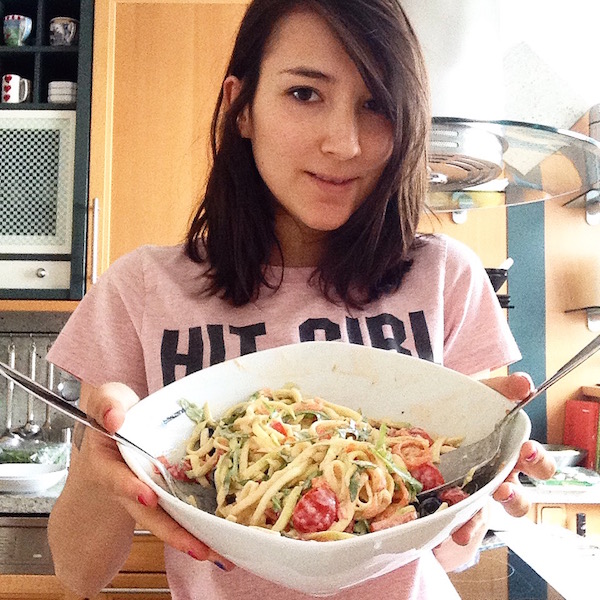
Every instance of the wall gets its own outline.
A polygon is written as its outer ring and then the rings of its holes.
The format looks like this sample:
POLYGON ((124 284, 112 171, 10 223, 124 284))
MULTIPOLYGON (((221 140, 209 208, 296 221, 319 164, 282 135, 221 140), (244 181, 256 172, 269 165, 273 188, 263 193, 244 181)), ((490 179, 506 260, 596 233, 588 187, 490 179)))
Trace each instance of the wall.
MULTIPOLYGON (((552 373, 598 334, 588 331, 584 313, 564 313, 568 309, 578 308, 579 290, 585 289, 586 283, 599 281, 600 261, 600 225, 591 226, 586 223, 584 209, 566 207, 559 199, 545 203, 545 222, 546 308, 547 370, 552 373), (590 262, 595 264, 595 274, 589 271, 590 262)), ((580 386, 600 384, 600 353, 598 353, 548 391, 548 440, 552 443, 561 443, 564 421, 564 402, 570 398, 581 397, 580 386)), ((573 126, 573 130, 583 133, 588 133, 587 114, 573 126)), ((596 297, 595 303, 600 305, 600 297, 596 297)), ((596 289, 596 294, 600 294, 600 289, 596 289)))

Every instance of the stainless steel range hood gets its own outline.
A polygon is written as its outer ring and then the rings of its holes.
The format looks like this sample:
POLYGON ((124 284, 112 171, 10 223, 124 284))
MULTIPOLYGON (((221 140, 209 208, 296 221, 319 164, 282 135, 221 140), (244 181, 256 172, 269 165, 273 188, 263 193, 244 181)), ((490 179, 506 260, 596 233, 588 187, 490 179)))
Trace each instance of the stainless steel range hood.
MULTIPOLYGON (((600 142, 557 125, 545 116, 545 124, 531 121, 528 113, 515 119, 514 97, 512 114, 507 109, 506 73, 507 19, 523 19, 522 3, 502 0, 402 0, 402 4, 421 42, 429 70, 432 93, 433 120, 430 144, 430 181, 429 208, 440 212, 490 206, 520 204, 559 197, 570 200, 600 186, 600 142)), ((556 90, 550 90, 550 97, 544 96, 548 105, 552 107, 552 93, 559 104, 562 99, 556 90)), ((537 18, 529 23, 520 23, 533 32, 541 24, 537 18)), ((575 4, 593 5, 584 0, 575 0, 575 4)), ((547 0, 539 7, 551 11, 547 0)), ((563 11, 556 11, 557 19, 563 19, 563 11)), ((528 100, 523 98, 520 104, 527 109, 528 100)), ((540 104, 534 96, 530 101, 531 105, 540 104)), ((548 90, 539 89, 539 94, 548 94, 548 90)), ((518 80, 513 89, 522 87, 518 80)))

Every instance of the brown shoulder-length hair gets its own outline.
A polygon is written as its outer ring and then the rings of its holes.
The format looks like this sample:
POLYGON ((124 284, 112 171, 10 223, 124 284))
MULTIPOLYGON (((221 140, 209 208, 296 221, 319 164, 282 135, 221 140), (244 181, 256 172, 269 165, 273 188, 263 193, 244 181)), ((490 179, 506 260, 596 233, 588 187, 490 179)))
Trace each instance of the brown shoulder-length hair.
POLYGON ((250 141, 241 137, 236 120, 245 106, 251 106, 256 92, 262 59, 276 24, 293 10, 313 10, 324 18, 337 36, 354 62, 375 100, 394 127, 393 151, 376 187, 344 225, 329 234, 325 252, 313 275, 328 300, 358 308, 398 288, 411 263, 408 253, 415 243, 417 226, 424 204, 427 185, 427 148, 430 123, 429 92, 425 66, 417 38, 398 0, 254 0, 249 6, 240 27, 226 75, 233 75, 242 82, 241 91, 230 107, 225 107, 222 89, 213 116, 211 131, 212 165, 205 193, 189 227, 185 251, 195 262, 208 264, 211 284, 208 292, 220 295, 238 307, 257 298, 261 285, 274 285, 266 280, 265 267, 275 247, 282 254, 274 230, 274 200, 256 168, 250 141))

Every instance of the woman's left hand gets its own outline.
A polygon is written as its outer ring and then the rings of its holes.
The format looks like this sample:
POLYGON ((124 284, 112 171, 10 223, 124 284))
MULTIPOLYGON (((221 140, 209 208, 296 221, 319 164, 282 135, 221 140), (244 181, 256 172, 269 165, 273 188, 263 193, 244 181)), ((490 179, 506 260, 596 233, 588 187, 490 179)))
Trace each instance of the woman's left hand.
MULTIPOLYGON (((517 517, 524 516, 528 512, 530 504, 523 492, 523 488, 519 481, 518 476, 520 472, 532 477, 543 480, 548 479, 555 473, 556 466, 553 460, 539 443, 529 439, 522 445, 519 458, 513 470, 505 481, 499 487, 493 495, 494 499, 501 503, 506 511, 511 515, 517 517)), ((523 400, 533 391, 534 387, 530 377, 525 373, 515 373, 505 377, 490 378, 481 382, 501 393, 509 399, 515 401, 523 400)))
MULTIPOLYGON (((519 458, 513 470, 505 481, 501 484, 493 495, 494 500, 500 502, 506 511, 512 516, 519 517, 526 515, 530 507, 530 503, 523 491, 518 475, 522 472, 537 479, 548 479, 554 474, 556 467, 553 460, 539 443, 529 439, 522 445, 519 458)), ((516 402, 526 398, 533 391, 534 387, 531 378, 525 373, 515 373, 505 377, 498 377, 481 380, 485 384, 499 392, 509 399, 516 402)), ((464 525, 452 534, 453 542, 465 547, 480 538, 487 528, 485 516, 480 512, 464 525)))

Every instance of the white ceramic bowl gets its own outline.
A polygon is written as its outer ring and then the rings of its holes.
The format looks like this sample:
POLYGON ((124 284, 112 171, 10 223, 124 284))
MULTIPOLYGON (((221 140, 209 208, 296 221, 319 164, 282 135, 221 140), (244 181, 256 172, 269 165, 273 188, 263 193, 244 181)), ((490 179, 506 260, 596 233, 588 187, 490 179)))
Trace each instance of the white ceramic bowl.
POLYGON ((72 103, 76 102, 76 98, 77 98, 75 94, 60 94, 50 93, 48 96, 48 102, 55 103, 72 103))
MULTIPOLYGON (((194 425, 185 415, 163 422, 180 409, 178 401, 185 398, 200 405, 208 401, 213 417, 218 417, 231 405, 243 401, 262 387, 277 388, 291 382, 297 384, 304 395, 317 395, 327 400, 361 410, 367 417, 387 417, 400 421, 407 421, 439 435, 465 436, 465 443, 475 441, 489 433, 510 404, 505 398, 481 383, 432 363, 393 352, 334 342, 308 342, 259 352, 222 363, 190 375, 152 394, 129 411, 120 433, 155 455, 165 455, 174 460, 183 456, 183 446, 194 425)), ((121 451, 130 468, 158 493, 161 505, 172 517, 219 553, 241 567, 263 578, 311 595, 328 595, 386 573, 412 561, 421 553, 438 545, 457 527, 472 517, 509 473, 516 461, 521 443, 529 436, 530 424, 526 414, 521 411, 506 437, 502 449, 503 466, 491 482, 466 499, 447 509, 405 524, 354 538, 329 542, 303 541, 286 538, 267 531, 230 522, 192 507, 168 494, 152 480, 152 466, 136 452, 123 447, 121 451)))
POLYGON ((77 82, 64 80, 65 81, 59 80, 50 81, 48 85, 49 89, 58 89, 62 88, 75 89, 77 88, 77 82))
POLYGON ((63 479, 68 470, 62 465, 29 463, 4 463, 0 465, 0 492, 13 493, 31 493, 40 492, 57 484, 63 479))

